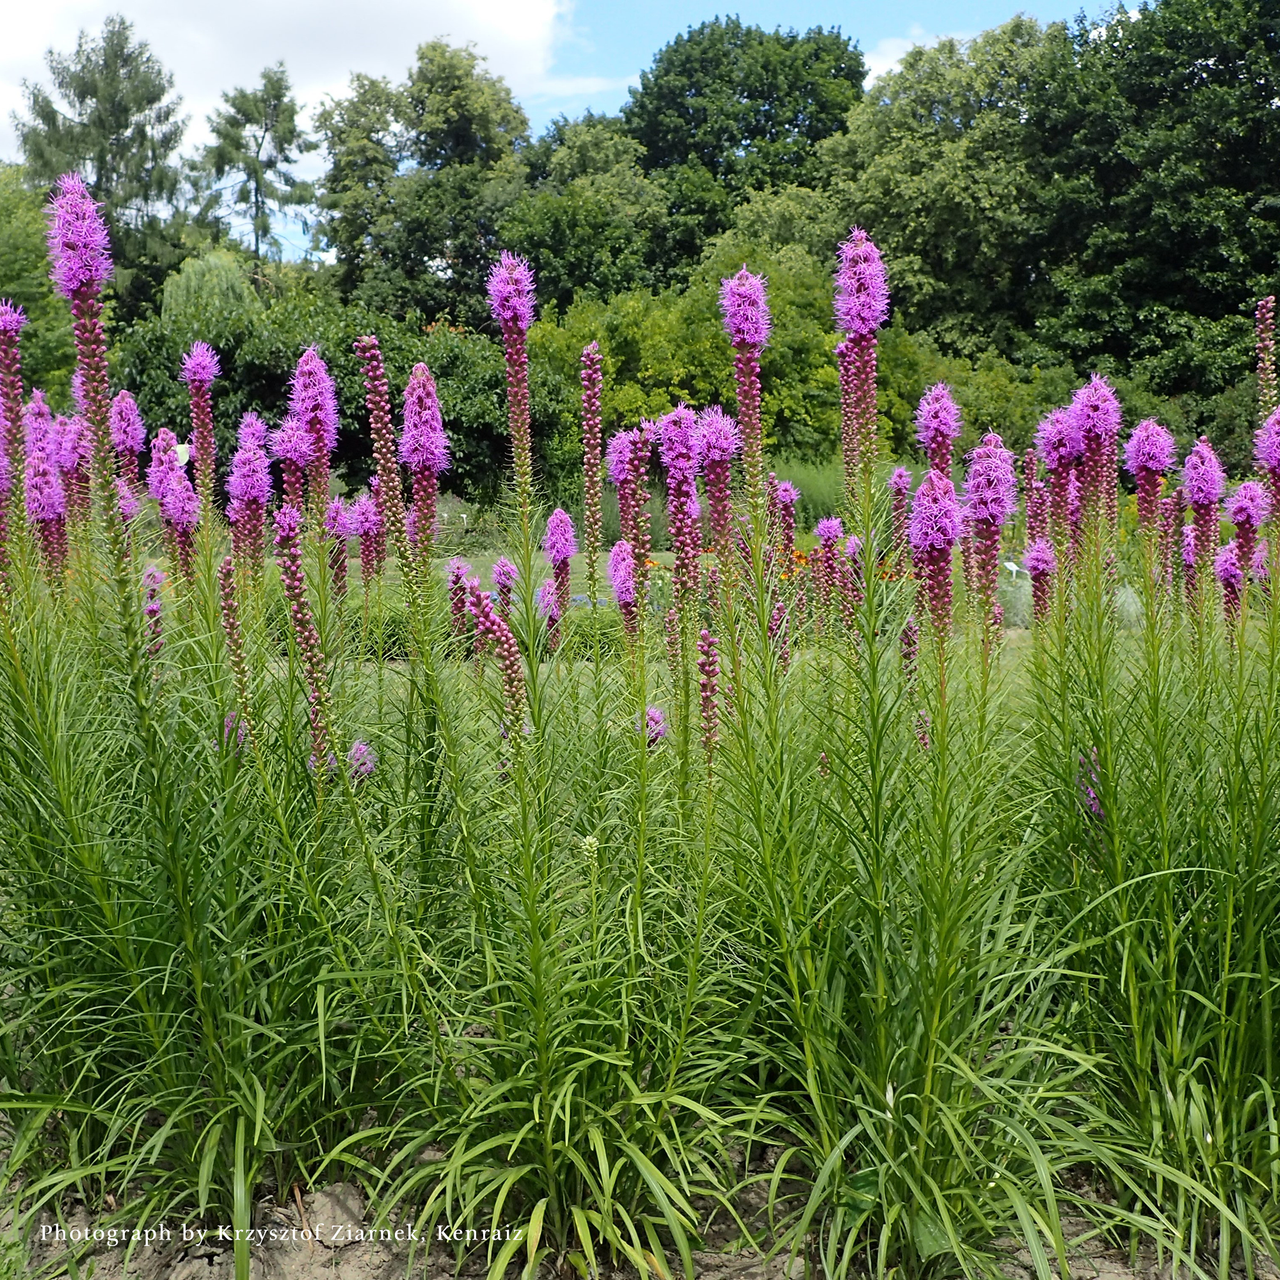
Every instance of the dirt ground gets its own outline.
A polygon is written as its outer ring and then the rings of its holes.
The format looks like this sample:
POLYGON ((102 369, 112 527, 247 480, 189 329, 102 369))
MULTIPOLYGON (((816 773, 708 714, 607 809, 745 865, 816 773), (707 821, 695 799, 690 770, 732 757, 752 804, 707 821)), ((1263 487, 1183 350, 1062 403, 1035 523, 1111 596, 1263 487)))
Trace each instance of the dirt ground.
MULTIPOLYGON (((269 1204, 260 1205, 254 1224, 265 1236, 252 1246, 252 1280, 402 1280, 410 1272, 409 1244, 370 1238, 361 1193, 351 1184, 337 1184, 302 1199, 301 1214, 295 1203, 285 1208, 269 1204)), ((70 1272, 74 1280, 232 1280, 235 1271, 231 1243, 216 1238, 183 1240, 178 1229, 172 1229, 170 1240, 136 1248, 126 1267, 126 1247, 100 1244, 70 1272)), ((1072 1280, 1170 1280, 1168 1264, 1161 1268, 1154 1257, 1140 1257, 1135 1269, 1127 1257, 1096 1239, 1085 1239, 1086 1223, 1063 1220, 1068 1236, 1077 1239, 1070 1256, 1072 1280)), ((735 1250, 726 1233, 724 1251, 704 1250, 692 1254, 698 1280, 802 1280, 804 1262, 783 1257, 765 1261, 758 1253, 735 1250)), ((447 1280, 457 1272, 453 1245, 435 1240, 417 1244, 411 1273, 426 1280, 447 1280)), ((33 1240, 28 1267, 54 1270, 67 1245, 56 1240, 33 1240)), ((1003 1270, 1010 1280, 1035 1280, 1034 1266, 1028 1253, 1009 1241, 1003 1270)), ((463 1268, 463 1277, 483 1276, 486 1268, 482 1250, 463 1268)), ((66 1219, 66 1228, 81 1231, 93 1226, 84 1210, 66 1219)), ((1261 1280, 1280 1280, 1280 1272, 1264 1258, 1255 1269, 1261 1280)), ((43 1225, 52 1233, 52 1216, 43 1225)))

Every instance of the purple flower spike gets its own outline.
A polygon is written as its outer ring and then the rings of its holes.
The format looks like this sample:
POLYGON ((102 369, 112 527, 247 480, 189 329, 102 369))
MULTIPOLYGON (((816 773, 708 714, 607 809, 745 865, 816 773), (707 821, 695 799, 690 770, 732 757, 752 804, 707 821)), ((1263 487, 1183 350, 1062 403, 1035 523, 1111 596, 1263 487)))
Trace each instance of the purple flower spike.
POLYGON ((1254 481, 1246 481, 1240 485, 1227 503, 1227 516, 1230 521, 1238 526, 1245 523, 1259 529, 1271 516, 1271 503, 1268 495, 1261 485, 1254 481))
POLYGON ((1131 475, 1138 479, 1143 470, 1163 474, 1172 468, 1176 459, 1173 434, 1153 419, 1145 419, 1136 426, 1125 446, 1125 466, 1131 475))
POLYGON ((99 206, 92 198, 79 175, 70 172, 59 179, 58 192, 50 205, 48 246, 53 283, 68 300, 83 292, 96 292, 112 273, 108 231, 99 206))
POLYGON ((918 441, 929 457, 931 469, 940 472, 950 472, 952 444, 961 431, 961 414, 951 395, 950 388, 944 383, 938 383, 928 389, 920 401, 915 418, 918 441))
POLYGON ((180 376, 180 380, 189 385, 201 384, 206 386, 219 377, 221 372, 218 356, 210 345, 202 341, 196 341, 182 359, 180 376))
POLYGON ((898 495, 903 497, 907 496, 910 492, 913 481, 911 472, 903 467, 897 467, 892 473, 888 482, 888 486, 892 494, 898 495))
POLYGON ((1215 575, 1222 589, 1224 613, 1228 622, 1234 622, 1239 615, 1244 595, 1245 575, 1236 541, 1232 540, 1218 550, 1213 565, 1215 575))
POLYGON ((571 517, 563 509, 557 508, 548 519, 547 528, 543 546, 544 552, 549 563, 554 566, 569 559, 577 553, 576 535, 571 517))
POLYGON ((1055 409, 1038 426, 1035 437, 1035 445, 1039 454, 1043 459, 1047 470, 1051 472, 1068 469, 1082 458, 1084 450, 1084 444, 1077 422, 1067 409, 1055 409))
POLYGON ((726 414, 720 406, 716 405, 704 410, 697 418, 697 435, 700 453, 704 462, 730 462, 741 451, 742 443, 741 433, 735 420, 726 414))
POLYGON ((437 476, 450 468, 450 445, 444 430, 435 382, 426 364, 420 363, 414 366, 405 391, 404 408, 404 425, 399 448, 400 461, 413 473, 428 472, 437 476))
POLYGON ((504 591, 509 594, 514 588, 518 581, 518 571, 514 563, 504 556, 494 563, 492 574, 494 586, 500 593, 504 591))
POLYGON ((818 522, 814 530, 815 535, 824 548, 833 546, 844 536, 842 522, 839 517, 826 517, 818 522))
POLYGON ((336 390, 326 365, 313 346, 307 349, 300 358, 292 378, 289 408, 289 414, 310 431, 318 446, 327 452, 336 448, 339 424, 336 390))
POLYGON ((376 753, 370 744, 361 740, 355 740, 350 749, 347 759, 353 780, 358 782, 372 775, 376 767, 377 761, 376 753))
POLYGON ((926 595, 931 621, 940 640, 950 634, 952 597, 951 574, 952 548, 962 535, 964 521, 950 477, 932 469, 914 495, 907 533, 917 566, 925 580, 926 595))
POLYGON ((0 334, 16 337, 28 322, 23 308, 8 299, 0 299, 0 334))
POLYGON ((1136 480, 1140 525, 1150 534, 1154 534, 1157 528, 1159 515, 1158 507, 1161 476, 1173 466, 1176 458, 1174 438, 1170 432, 1152 418, 1138 423, 1125 446, 1125 467, 1136 480))
POLYGON ((1225 472, 1207 438, 1202 436, 1188 456, 1183 469, 1183 490, 1194 515, 1197 564, 1206 564, 1214 548, 1218 543, 1218 506, 1225 489, 1225 472))
POLYGON ((523 257, 504 250, 497 264, 491 269, 487 279, 487 290, 491 313, 495 321, 505 330, 527 331, 534 319, 534 275, 529 262, 523 257))
POLYGON ((664 714, 660 708, 650 706, 646 710, 643 723, 638 729, 646 732, 648 745, 652 748, 667 735, 667 726, 664 714))
POLYGON ((146 428, 134 397, 125 389, 117 394, 112 403, 109 420, 112 444, 120 458, 134 457, 142 452, 146 443, 146 428))
POLYGON ((970 466, 965 482, 965 492, 968 512, 971 520, 988 522, 998 527, 1006 523, 1017 511, 1017 485, 1013 453, 1004 447, 999 434, 984 435, 981 445, 970 454, 970 466))
POLYGON ((721 281, 720 302, 726 332, 735 346, 763 346, 767 342, 772 325, 768 306, 766 279, 762 276, 753 274, 744 266, 737 274, 721 281))
POLYGON ((852 337, 868 336, 884 325, 889 313, 889 291, 886 271, 878 249, 863 229, 854 226, 848 239, 839 246, 834 309, 838 328, 852 337))

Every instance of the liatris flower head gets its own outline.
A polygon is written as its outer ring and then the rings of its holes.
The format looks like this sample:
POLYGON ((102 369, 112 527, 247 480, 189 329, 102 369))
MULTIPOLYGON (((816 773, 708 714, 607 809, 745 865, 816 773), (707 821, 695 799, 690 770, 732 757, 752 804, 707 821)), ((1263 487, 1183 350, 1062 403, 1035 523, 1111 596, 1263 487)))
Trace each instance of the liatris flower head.
POLYGON ((1185 523, 1182 527, 1181 548, 1181 556, 1184 567, 1194 568, 1196 561, 1196 553, 1195 530, 1194 525, 1185 523))
POLYGON ((853 227, 848 239, 839 246, 834 307, 837 328, 853 336, 871 335, 886 322, 889 310, 889 291, 886 271, 879 250, 862 228, 853 227))
POLYGON ((52 265, 51 276, 56 287, 68 299, 85 290, 97 290, 112 274, 108 231, 99 206, 92 198, 80 176, 69 172, 58 180, 58 192, 50 206, 48 250, 52 265))
MULTIPOLYGON (((120 515, 125 524, 131 523, 136 517, 140 509, 140 501, 125 477, 118 477, 115 482, 117 494, 117 504, 120 515)), ((4 457, 4 468, 8 468, 8 460, 4 457)))
POLYGON ((146 441, 146 429, 135 399, 129 391, 123 389, 113 398, 109 420, 112 445, 119 455, 137 455, 144 449, 146 441))
POLYGON ((506 593, 508 597, 518 582, 519 574, 515 564, 506 557, 501 557, 494 565, 492 571, 492 578, 495 589, 502 593, 506 593))
POLYGON ((87 466, 92 453, 92 439, 86 422, 78 414, 68 417, 59 416, 54 424, 58 446, 58 464, 63 473, 87 466))
POLYGON ((228 495, 233 503, 255 502, 264 506, 270 503, 272 488, 268 459, 256 436, 252 434, 247 435, 242 429, 240 446, 234 456, 226 486, 228 495))
POLYGON ((908 534, 911 545, 916 551, 951 549, 964 533, 963 515, 950 478, 937 471, 931 471, 916 491, 911 511, 908 534))
POLYGON ((839 517, 826 517, 819 521, 814 530, 814 534, 824 548, 833 546, 844 536, 842 522, 839 517))
POLYGON ((1271 514, 1271 500, 1265 489, 1256 481, 1244 481, 1236 490, 1229 500, 1226 509, 1227 518, 1237 526, 1247 525, 1256 530, 1266 523, 1271 514))
POLYGON ((180 380, 189 385, 207 385, 220 376, 221 372, 218 356, 208 343, 196 340, 181 361, 180 380))
POLYGON ((380 517, 376 503, 372 495, 366 492, 357 498, 347 507, 346 518, 347 536, 360 537, 377 532, 380 526, 380 517))
POLYGON ((718 404, 701 411, 697 420, 697 434, 699 451, 704 462, 730 462, 741 450, 742 444, 741 431, 736 421, 724 412, 718 404))
POLYGON ((643 427, 638 430, 626 430, 616 433, 611 439, 606 449, 605 459, 606 471, 611 482, 616 486, 624 483, 628 475, 634 448, 643 431, 643 427))
POLYGON ((614 544, 609 556, 608 571, 611 586, 616 600, 620 606, 634 606, 636 602, 636 591, 633 549, 628 541, 622 540, 614 544))
POLYGON ((29 519, 36 522, 54 521, 66 516, 67 506, 65 489, 55 462, 43 451, 36 450, 29 453, 27 459, 25 481, 26 506, 29 519))
POLYGON ((660 708, 650 706, 646 710, 643 718, 637 726, 638 732, 646 733, 648 745, 652 748, 667 735, 667 726, 665 716, 660 708))
POLYGON ((23 308, 8 299, 0 299, 0 333, 15 339, 28 322, 23 308))
POLYGON ((1174 465, 1176 458, 1173 434, 1154 419, 1145 419, 1135 427, 1125 446, 1125 465, 1130 474, 1136 478, 1144 471, 1164 474, 1174 465))
POLYGON ((292 376, 288 416, 294 418, 302 429, 312 435, 318 449, 323 450, 325 455, 337 446, 339 419, 336 391, 332 377, 315 347, 310 347, 302 354, 292 376))
POLYGON ((552 579, 547 579, 540 586, 536 594, 536 605, 539 615, 553 625, 559 621, 561 613, 557 596, 556 582, 552 579))
POLYGON ((1057 572, 1057 558, 1052 544, 1046 538, 1038 538, 1028 545, 1023 557, 1023 567, 1032 579, 1049 577, 1057 572))
POLYGON ((426 363, 417 363, 413 369, 404 395, 404 426, 399 447, 400 461, 412 472, 428 472, 437 476, 450 468, 450 447, 445 431, 435 383, 426 363))
POLYGON ((304 469, 313 462, 315 454, 315 443, 303 422, 291 414, 283 420, 280 427, 270 433, 270 445, 272 457, 276 459, 304 469))
POLYGON ((1280 409, 1276 409, 1266 420, 1255 436, 1255 460, 1260 469, 1273 475, 1280 475, 1280 409))
POLYGON ((353 781, 358 782, 372 775, 376 767, 377 761, 377 754, 369 743, 357 739, 353 743, 347 755, 347 760, 353 781))
POLYGON ((486 286, 492 317, 504 329, 515 329, 524 333, 532 324, 534 312, 534 272, 525 257, 503 250, 498 263, 490 269, 486 286))
POLYGON ((659 453, 662 464, 670 471, 679 471, 682 475, 691 476, 696 474, 701 458, 701 443, 697 420, 691 410, 682 404, 659 421, 659 453))
POLYGON ((861 538, 856 534, 852 534, 847 539, 844 549, 845 555, 852 564, 860 569, 862 542, 861 538))
POLYGON ((970 466, 965 481, 965 491, 968 515, 971 520, 988 522, 996 527, 1005 524, 1017 511, 1017 485, 1013 452, 1005 448, 999 435, 992 433, 983 437, 981 445, 970 454, 970 466))
POLYGON ((147 476, 148 490, 152 498, 159 502, 163 501, 171 484, 174 473, 181 470, 181 464, 178 459, 176 436, 167 428, 161 428, 151 442, 151 461, 147 476))
POLYGON ((776 492, 776 500, 780 508, 794 510, 801 496, 800 492, 792 482, 784 480, 779 483, 776 492))
POLYGON ((1221 500, 1225 487, 1225 472, 1207 437, 1202 436, 1188 455, 1183 470, 1183 488, 1189 503, 1193 506, 1214 506, 1221 500))
POLYGON ((1251 567, 1256 580, 1265 581, 1269 576, 1269 543, 1267 539, 1261 539, 1256 546, 1253 554, 1251 567))
POLYGON ((242 416, 238 429, 237 438, 238 447, 254 446, 266 450, 268 428, 266 423, 256 412, 248 411, 242 416))
POLYGON ((946 384, 941 382, 929 388, 920 400, 915 417, 918 441, 928 455, 932 469, 947 472, 950 468, 952 442, 961 433, 961 415, 946 384))
POLYGON ((567 561, 577 553, 576 535, 571 517, 563 509, 557 508, 548 519, 546 533, 543 544, 544 553, 549 563, 554 565, 567 561))
POLYGON ((888 487, 891 493, 905 498, 910 492, 913 481, 912 473, 906 468, 897 466, 890 477, 888 483, 888 487))
POLYGON ((1060 408, 1052 411, 1038 426, 1035 437, 1035 445, 1048 471, 1054 472, 1066 467, 1070 467, 1083 456, 1084 445, 1078 422, 1068 410, 1060 408))
POLYGON ((350 535, 348 524, 348 509, 345 500, 340 496, 332 499, 326 508, 324 520, 324 527, 331 537, 344 539, 350 535))
POLYGON ((1221 585, 1225 588, 1240 590, 1244 581, 1244 573, 1239 561, 1236 543, 1234 539, 1219 549, 1214 559, 1214 573, 1221 585))
POLYGON ((1120 404, 1112 387, 1105 377, 1094 373, 1088 383, 1074 394, 1069 411, 1083 441, 1087 442, 1090 437, 1113 439, 1118 436, 1122 415, 1120 404))
POLYGON ((765 277, 752 274, 744 265, 738 273, 721 281, 720 302, 726 332, 735 346, 762 346, 767 342, 771 328, 771 319, 768 306, 765 277))

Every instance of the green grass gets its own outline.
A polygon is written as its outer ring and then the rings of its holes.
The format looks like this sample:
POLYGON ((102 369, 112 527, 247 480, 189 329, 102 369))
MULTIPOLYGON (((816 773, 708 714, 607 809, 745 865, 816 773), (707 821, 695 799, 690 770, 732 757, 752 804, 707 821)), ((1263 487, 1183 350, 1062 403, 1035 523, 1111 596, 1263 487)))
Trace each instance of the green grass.
MULTIPOLYGON (((1258 591, 1239 633, 1228 633, 1211 590, 1197 615, 1141 589, 1140 546, 1125 542, 1117 577, 1090 551, 1050 621, 987 656, 962 600, 956 637, 941 649, 923 632, 919 673, 903 670, 898 641, 916 585, 873 575, 859 604, 792 631, 787 660, 767 623, 779 598, 795 612, 797 578, 775 579, 759 546, 722 564, 719 604, 697 618, 721 639, 721 738, 707 761, 689 649, 669 663, 659 609, 630 647, 613 606, 573 608, 553 649, 528 599, 513 610, 527 696, 524 725, 508 724, 498 666, 451 632, 441 561, 417 596, 392 571, 366 601, 357 579, 340 602, 311 549, 307 580, 327 662, 336 755, 362 738, 379 756, 369 779, 312 773, 304 677, 274 569, 241 591, 249 695, 238 703, 217 603, 212 538, 194 582, 166 586, 160 654, 131 653, 86 538, 64 586, 51 591, 29 546, 18 544, 0 628, 0 1106, 12 1131, 2 1169, 22 1225, 73 1198, 116 1219, 246 1221, 253 1199, 353 1177, 382 1219, 527 1229, 511 1249, 489 1248, 489 1263, 597 1275, 608 1264, 686 1274, 709 1212, 740 1214, 748 1186, 764 1188, 765 1215, 740 1222, 764 1248, 799 1254, 823 1274, 995 1275, 1002 1236, 1022 1241, 1041 1280, 1065 1273, 1067 1209, 1110 1238, 1226 1280, 1234 1257, 1275 1253, 1280 1151, 1274 1095, 1279 924, 1280 602, 1258 591), (662 707, 670 728, 651 748, 635 727, 646 706, 662 707), (242 745, 223 733, 233 711, 255 726, 242 745)), ((507 531, 525 582, 545 576, 535 540, 507 531)), ((849 527, 888 527, 883 509, 849 527)), ((485 582, 496 557, 470 557, 485 582)))

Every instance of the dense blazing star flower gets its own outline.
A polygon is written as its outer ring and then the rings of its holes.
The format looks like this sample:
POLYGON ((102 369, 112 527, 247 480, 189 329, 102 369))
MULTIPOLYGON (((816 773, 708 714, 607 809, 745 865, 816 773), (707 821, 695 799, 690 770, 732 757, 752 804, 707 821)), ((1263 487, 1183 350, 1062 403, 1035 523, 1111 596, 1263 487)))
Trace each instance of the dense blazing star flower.
POLYGON ((742 434, 747 496, 754 512, 763 514, 764 488, 763 438, 760 413, 761 403, 759 352, 768 339, 771 323, 764 278, 748 272, 745 267, 734 276, 721 281, 720 302, 726 330, 734 347, 735 377, 738 405, 738 417, 742 434))
POLYGON ((339 599, 345 596, 347 589, 348 567, 347 540, 351 534, 347 504, 342 497, 335 497, 325 510, 324 527, 329 539, 329 564, 334 592, 339 599))
POLYGON ((721 281, 720 303, 725 329, 733 345, 761 347, 767 343, 772 326, 767 297, 767 285, 764 277, 750 273, 744 265, 738 273, 721 281))
POLYGON ((646 710, 642 723, 638 726, 638 730, 646 734, 648 746, 653 747, 667 735, 667 726, 665 716, 660 708, 650 706, 646 710))
POLYGON ((534 314, 534 277, 532 268, 524 257, 504 250, 497 264, 492 267, 487 278, 486 287, 492 316, 503 330, 510 328, 523 333, 531 326, 534 314))
POLYGON ((919 403, 916 414, 917 439, 929 458, 931 469, 945 474, 950 471, 953 440, 959 436, 962 427, 960 411, 952 399, 950 388, 944 383, 938 383, 928 389, 919 403))
POLYGON ((1017 511, 1017 484, 1013 453, 1004 447, 999 435, 992 433, 983 437, 981 445, 970 454, 965 486, 966 504, 965 513, 973 540, 972 559, 972 586, 981 604, 981 616, 994 627, 999 566, 1000 529, 1017 511))
POLYGON ((509 613, 512 595, 519 578, 518 570, 513 562, 503 556, 494 564, 492 572, 493 583, 498 595, 498 608, 501 615, 505 616, 509 613))
MULTIPOLYGON (((310 439, 311 445, 306 465, 313 501, 327 502, 329 490, 329 458, 338 441, 339 419, 336 389, 326 364, 313 346, 304 351, 298 362, 291 381, 290 397, 286 424, 291 418, 310 439)), ((286 501, 292 502, 292 497, 286 492, 286 501)), ((277 456, 284 457, 277 446, 277 456)), ((277 437, 286 427, 283 423, 277 437)))
POLYGON ((256 571, 261 562, 264 549, 265 512, 272 496, 272 485, 268 458, 265 451, 266 425, 257 415, 250 412, 243 415, 238 434, 238 447, 233 459, 226 486, 229 499, 227 514, 232 533, 233 553, 236 560, 256 571))
POLYGON ((196 340, 181 361, 180 380, 189 386, 200 384, 209 385, 221 375, 220 362, 214 349, 206 342, 196 340))
POLYGON ((677 613, 681 619, 695 606, 700 584, 700 558, 701 549, 700 510, 696 495, 696 478, 701 459, 701 442, 695 415, 683 404, 660 421, 660 457, 668 472, 667 505, 669 531, 675 555, 672 583, 677 613))
POLYGON ((24 466, 23 453, 23 390, 20 353, 20 335, 27 322, 23 308, 6 299, 0 299, 0 429, 3 452, 11 469, 21 472, 24 466))
POLYGON ((1031 542, 1024 553, 1023 566, 1031 578, 1033 599, 1033 617, 1038 622, 1042 621, 1048 614, 1053 577, 1057 571, 1057 560, 1052 543, 1042 537, 1031 542))
POLYGON ((888 318, 889 300, 887 276, 878 250, 861 228, 855 227, 839 248, 834 305, 837 327, 847 335, 836 347, 841 393, 841 439, 847 499, 852 502, 864 476, 868 476, 876 446, 876 332, 888 318))
POLYGON ((369 743, 355 739, 348 753, 347 760, 353 781, 359 782, 371 776, 375 770, 377 762, 377 754, 369 743))
POLYGON ((1194 518, 1196 557, 1197 564, 1207 564, 1218 542, 1218 506, 1225 490, 1225 472, 1207 438, 1202 436, 1188 456, 1183 469, 1183 492, 1192 509, 1194 518))
POLYGON ((135 399, 128 390, 122 390, 115 396, 111 406, 109 424, 112 445, 130 477, 136 481, 138 477, 138 457, 146 446, 146 428, 135 399))
POLYGON ((629 638, 636 637, 638 626, 638 597, 634 563, 634 549, 626 540, 619 540, 611 550, 608 562, 608 576, 614 596, 622 616, 626 633, 629 638))
POLYGON ((1117 487, 1117 445, 1122 416, 1118 399, 1108 381, 1100 375, 1094 374, 1086 385, 1075 393, 1068 411, 1083 442, 1083 455, 1081 465, 1082 513, 1107 514, 1108 519, 1114 524, 1117 487))
POLYGON ((189 386, 192 424, 192 451, 197 488, 202 506, 212 509, 213 480, 216 449, 210 389, 212 383, 221 373, 217 355, 207 343, 195 342, 183 358, 180 379, 189 386))
POLYGON ((518 742, 520 736, 514 733, 515 726, 522 724, 524 719, 525 691, 524 673, 518 645, 508 625, 494 610, 489 593, 481 591, 476 579, 469 579, 466 584, 468 594, 467 608, 475 620, 478 646, 492 642, 496 651, 503 682, 505 721, 503 728, 504 737, 514 736, 518 742))
POLYGON ((706 480, 712 539, 717 550, 722 556, 727 554, 732 517, 731 472, 732 460, 742 449, 742 437, 737 422, 716 405, 706 409, 698 416, 696 434, 706 480))
POLYGON ((140 509, 140 501, 134 489, 125 477, 118 477, 115 481, 117 500, 117 505, 121 518, 126 525, 132 522, 136 517, 140 509))
POLYGON ((1173 434, 1153 419, 1145 419, 1136 426, 1125 446, 1125 467, 1137 482, 1137 491, 1139 518, 1142 528, 1150 534, 1156 532, 1159 516, 1158 506, 1161 477, 1172 468, 1176 460, 1175 445, 1173 434))
POLYGON ((502 332, 507 377, 509 430, 511 436, 518 505, 526 529, 531 518, 532 476, 531 429, 526 334, 534 313, 533 273, 526 259, 504 251, 499 261, 490 272, 487 283, 491 311, 502 332))
POLYGON ((298 508, 302 506, 303 477, 316 460, 315 441, 303 422, 289 414, 277 429, 270 433, 269 442, 272 457, 281 463, 285 504, 298 508))
POLYGON ((1213 563, 1214 573, 1222 588, 1224 612, 1228 622, 1234 621, 1239 615, 1244 594, 1245 572, 1242 566, 1236 542, 1232 540, 1218 550, 1213 563))
POLYGON ((854 226, 848 239, 839 246, 834 306, 837 328, 852 336, 870 335, 885 324, 889 311, 889 292, 887 274, 879 250, 864 230, 854 226))
POLYGON ((963 533, 962 513, 950 477, 932 469, 915 493, 908 528, 908 537, 918 569, 924 579, 926 598, 935 632, 941 640, 950 634, 952 597, 951 574, 952 549, 963 533))
POLYGON ((454 635, 462 635, 465 629, 465 620, 471 570, 470 564, 455 556, 450 561, 447 567, 447 581, 451 612, 451 627, 454 635))
POLYGON ((418 549, 425 556, 437 516, 438 476, 450 467, 450 448, 444 429, 435 383, 427 366, 421 362, 414 367, 406 388, 404 400, 404 425, 399 448, 400 459, 411 472, 414 498, 413 507, 418 549))
POLYGON ((577 552, 576 535, 571 517, 563 509, 557 508, 548 519, 547 528, 543 546, 545 555, 553 571, 553 585, 556 607, 555 616, 557 620, 567 614, 570 606, 570 573, 571 559, 577 552))
POLYGON ((83 292, 97 292, 112 274, 108 231, 98 203, 93 200, 79 174, 67 173, 59 179, 57 192, 50 206, 48 246, 53 283, 68 300, 83 292))
POLYGON ((1227 517, 1236 527, 1236 539, 1239 563, 1245 567, 1251 566, 1258 539, 1259 530, 1270 518, 1272 509, 1269 493, 1256 481, 1244 481, 1228 501, 1226 509, 1227 517))
POLYGON ((775 496, 778 526, 778 544, 784 566, 789 573, 792 569, 795 553, 795 538, 797 506, 801 495, 799 490, 789 481, 783 481, 778 484, 775 496))
POLYGON ((347 535, 360 538, 360 553, 362 586, 367 590, 371 582, 381 571, 385 553, 385 532, 381 514, 374 495, 366 492, 354 500, 347 509, 347 535))
POLYGON ((1255 445, 1254 456, 1257 466, 1268 479, 1271 492, 1273 511, 1280 510, 1280 408, 1269 415, 1255 437, 1255 445))
POLYGON ((1078 422, 1069 410, 1060 408, 1052 411, 1038 426, 1035 436, 1035 446, 1049 472, 1069 469, 1083 458, 1084 444, 1078 422))
POLYGON ((0 299, 0 340, 11 340, 16 339, 28 322, 24 309, 9 299, 0 299))

